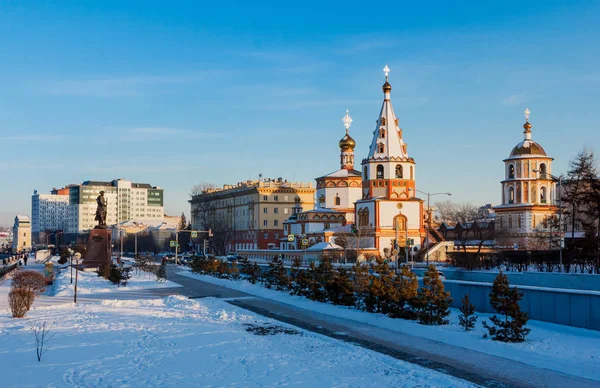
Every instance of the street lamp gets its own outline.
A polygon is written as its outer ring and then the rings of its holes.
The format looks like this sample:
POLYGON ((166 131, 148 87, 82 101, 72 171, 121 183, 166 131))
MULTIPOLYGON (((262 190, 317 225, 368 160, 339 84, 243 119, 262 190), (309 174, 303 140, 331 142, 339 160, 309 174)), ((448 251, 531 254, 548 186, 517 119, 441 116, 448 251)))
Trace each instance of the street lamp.
POLYGON ((562 187, 562 176, 557 177, 545 171, 542 171, 537 169, 533 169, 532 172, 540 173, 548 176, 554 181, 558 183, 558 192, 559 196, 558 200, 559 212, 559 235, 560 239, 559 246, 559 265, 560 271, 562 271, 563 251, 563 242, 564 240, 562 226, 562 193, 561 195, 562 187))
POLYGON ((72 261, 74 252, 73 250, 69 248, 68 251, 70 259, 70 263, 71 271, 70 269, 71 275, 70 283, 72 284, 73 282, 73 265, 72 261))
MULTIPOLYGON (((76 280, 74 290, 74 303, 78 302, 77 301, 77 292, 78 278, 78 274, 79 270, 77 268, 76 273, 76 280)), ((76 252, 74 256, 75 257, 76 265, 80 264, 79 263, 79 259, 81 258, 81 254, 78 252, 76 252)))
POLYGON ((429 266, 429 238, 431 227, 431 215, 430 200, 430 196, 441 195, 446 195, 451 196, 451 193, 446 192, 432 193, 421 191, 416 189, 414 190, 418 192, 427 195, 427 199, 428 221, 427 227, 426 246, 426 256, 427 266, 429 266))

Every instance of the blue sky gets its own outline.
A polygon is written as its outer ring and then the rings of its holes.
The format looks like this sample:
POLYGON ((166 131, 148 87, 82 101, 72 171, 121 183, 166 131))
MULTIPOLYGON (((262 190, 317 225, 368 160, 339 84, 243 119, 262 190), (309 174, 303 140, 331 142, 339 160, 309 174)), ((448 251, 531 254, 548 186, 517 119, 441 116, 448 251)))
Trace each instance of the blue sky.
POLYGON ((506 1, 493 5, 488 2, 310 2, 229 2, 13 1, 0 4, 0 225, 9 225, 16 213, 30 214, 31 193, 82 181, 121 178, 162 186, 166 193, 166 211, 171 214, 189 213, 188 192, 196 182, 233 183, 259 176, 308 181, 339 168, 338 140, 345 134, 341 119, 348 108, 354 121, 350 130, 357 143, 357 161, 366 155, 382 100, 383 66, 391 67, 392 101, 412 157, 417 161, 417 189, 434 192, 449 191, 456 202, 499 203, 504 158, 522 138, 523 110, 530 107, 533 136, 555 160, 554 173, 564 172, 571 157, 585 145, 597 150, 600 138, 598 130, 600 3, 588 1, 506 1))

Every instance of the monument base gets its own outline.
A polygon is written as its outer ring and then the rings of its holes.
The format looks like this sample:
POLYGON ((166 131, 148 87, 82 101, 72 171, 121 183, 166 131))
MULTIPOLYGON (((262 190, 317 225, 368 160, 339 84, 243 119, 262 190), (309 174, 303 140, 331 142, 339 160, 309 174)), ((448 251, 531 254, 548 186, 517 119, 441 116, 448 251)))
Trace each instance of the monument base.
POLYGON ((83 260, 83 268, 99 268, 107 266, 109 267, 111 263, 111 240, 112 235, 111 230, 105 229, 92 229, 90 232, 85 254, 83 260))

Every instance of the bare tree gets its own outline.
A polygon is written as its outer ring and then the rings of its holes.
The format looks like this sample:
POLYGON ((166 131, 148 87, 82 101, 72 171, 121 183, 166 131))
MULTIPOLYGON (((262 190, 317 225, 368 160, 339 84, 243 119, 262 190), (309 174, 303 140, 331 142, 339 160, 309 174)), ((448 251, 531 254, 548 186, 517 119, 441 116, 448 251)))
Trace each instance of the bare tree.
POLYGON ((209 190, 213 189, 217 186, 215 184, 207 181, 201 181, 201 182, 193 186, 189 193, 190 197, 192 197, 200 195, 205 193, 209 190))
POLYGON ((456 210, 456 205, 449 200, 445 201, 434 202, 434 206, 440 215, 440 222, 448 224, 455 222, 454 218, 454 214, 456 210))
POLYGON ((47 345, 50 341, 55 335, 55 333, 50 334, 54 322, 49 322, 44 318, 39 319, 35 319, 30 322, 30 329, 34 336, 36 344, 36 353, 38 362, 41 362, 42 356, 48 350, 47 345))

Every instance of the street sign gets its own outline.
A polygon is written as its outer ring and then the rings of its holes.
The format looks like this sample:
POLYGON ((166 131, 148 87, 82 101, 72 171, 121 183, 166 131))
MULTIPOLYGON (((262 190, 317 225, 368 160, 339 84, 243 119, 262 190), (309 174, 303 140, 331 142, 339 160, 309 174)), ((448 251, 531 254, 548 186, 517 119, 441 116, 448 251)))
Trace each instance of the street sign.
POLYGON ((172 240, 170 242, 170 247, 173 248, 177 246, 177 245, 176 241, 172 240))
POLYGON ((395 256, 399 254, 397 253, 399 253, 397 249, 394 249, 392 252, 392 254, 395 256))
POLYGON ((287 237, 288 242, 294 242, 295 240, 295 236, 293 234, 289 234, 287 237))
POLYGON ((513 248, 515 249, 513 250, 518 250, 519 248, 518 244, 515 243, 513 248))
POLYGON ((304 246, 308 246, 308 239, 303 239, 302 241, 302 245, 304 246))
POLYGON ((191 234, 191 238, 197 238, 198 234, 196 231, 192 231, 191 234))

